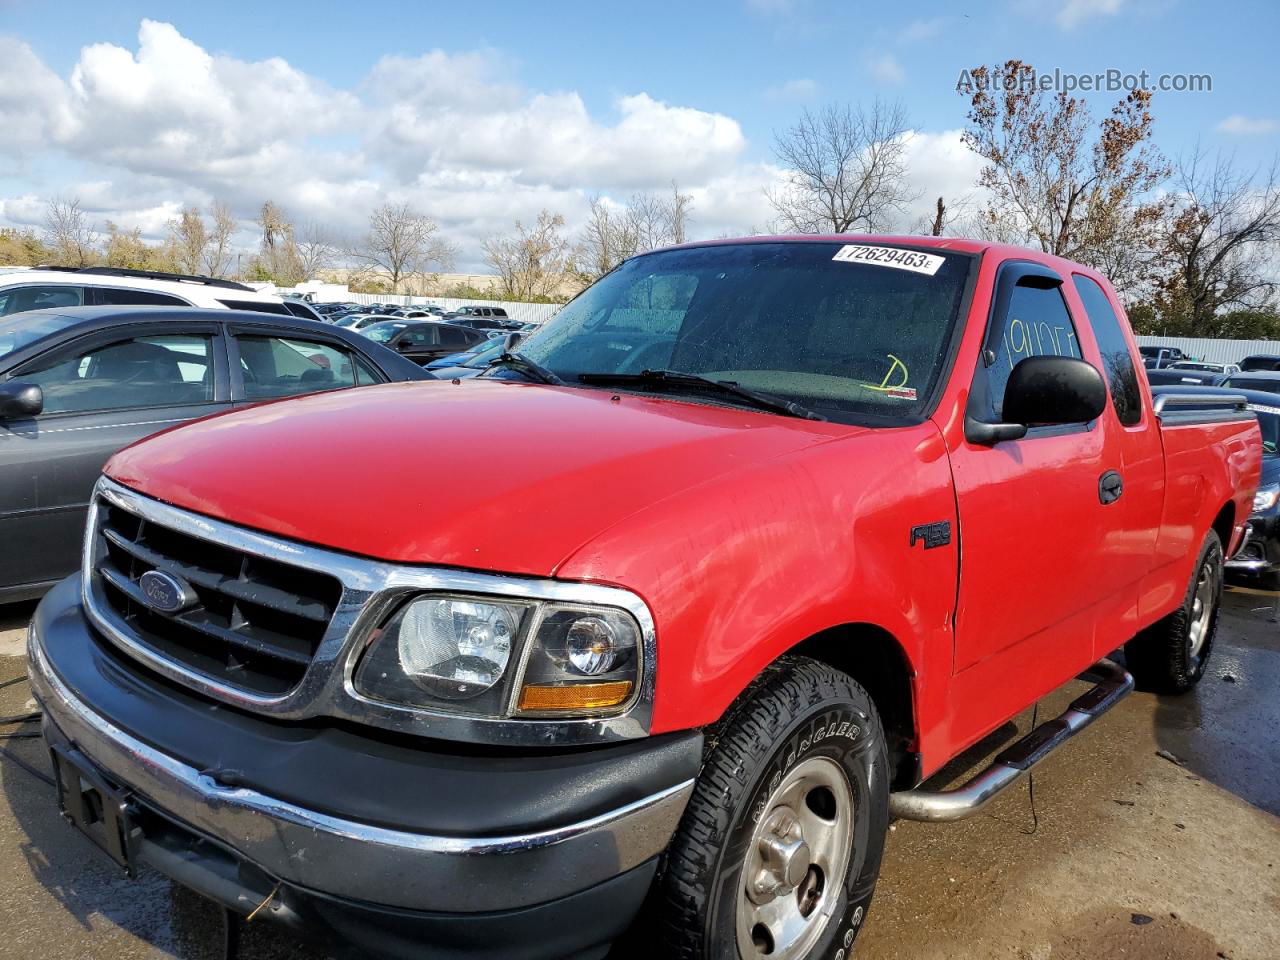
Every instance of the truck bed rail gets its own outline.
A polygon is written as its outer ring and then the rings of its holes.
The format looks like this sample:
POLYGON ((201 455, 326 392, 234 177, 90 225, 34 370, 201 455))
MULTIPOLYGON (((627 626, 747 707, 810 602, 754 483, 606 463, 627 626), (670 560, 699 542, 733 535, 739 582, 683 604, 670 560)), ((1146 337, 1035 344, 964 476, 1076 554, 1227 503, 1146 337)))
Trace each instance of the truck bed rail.
POLYGON ((1162 425, 1182 425, 1245 420, 1254 418, 1254 414, 1248 410, 1248 399, 1242 394, 1178 393, 1174 387, 1170 392, 1162 392, 1159 387, 1153 387, 1154 411, 1162 425))

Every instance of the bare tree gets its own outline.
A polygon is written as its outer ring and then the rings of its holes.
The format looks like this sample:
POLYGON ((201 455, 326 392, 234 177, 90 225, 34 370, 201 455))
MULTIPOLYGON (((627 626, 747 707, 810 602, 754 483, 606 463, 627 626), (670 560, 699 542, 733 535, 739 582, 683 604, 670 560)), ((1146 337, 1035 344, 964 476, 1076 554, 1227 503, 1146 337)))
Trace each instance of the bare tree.
POLYGON ((903 106, 877 100, 868 111, 851 105, 831 105, 816 113, 806 110, 796 125, 775 135, 774 153, 778 162, 786 171, 783 185, 765 192, 783 230, 799 233, 839 233, 882 228, 915 198, 906 181, 906 143, 909 125, 903 106))
POLYGON ((634 193, 625 206, 597 197, 591 198, 589 216, 581 238, 583 250, 582 273, 593 279, 603 275, 629 257, 641 252, 686 241, 693 210, 692 195, 681 193, 677 184, 672 181, 670 194, 634 193))
POLYGON ((177 270, 178 266, 174 259, 172 242, 154 246, 147 244, 137 226, 128 231, 108 219, 104 224, 105 234, 102 246, 106 266, 136 269, 171 271, 177 270))
POLYGON ((46 205, 43 241, 58 265, 80 267, 90 266, 97 258, 97 248, 100 238, 81 207, 79 198, 51 198, 46 205))
POLYGON ((976 232, 974 222, 973 195, 968 194, 948 201, 944 196, 937 196, 933 211, 917 218, 911 229, 913 233, 934 236, 972 235, 976 232))
POLYGON ((322 225, 313 221, 307 223, 295 237, 295 245, 299 269, 303 279, 307 280, 314 279, 319 272, 334 261, 337 253, 337 246, 328 230, 322 225))
POLYGON ((485 260, 501 277, 503 297, 516 300, 551 299, 556 295, 573 269, 574 252, 570 242, 562 233, 565 222, 563 216, 543 209, 532 228, 526 228, 519 220, 515 223, 515 236, 489 239, 484 242, 485 260))
POLYGON ((1170 173, 1166 162, 1152 144, 1151 92, 1136 90, 1114 105, 1108 116, 1096 125, 1084 100, 1043 90, 1035 81, 1034 68, 1018 60, 1010 60, 998 67, 975 67, 961 91, 971 99, 964 143, 987 161, 977 181, 991 196, 981 216, 995 232, 1060 256, 1113 271, 1110 276, 1119 288, 1136 288, 1144 281, 1148 266, 1135 254, 1153 249, 1162 205, 1148 196, 1170 173))
POLYGON ((221 201, 216 201, 212 208, 213 228, 208 234, 205 248, 202 257, 204 271, 209 276, 217 278, 224 277, 232 261, 232 238, 238 225, 228 205, 221 201))
POLYGON ((261 232, 260 252, 252 269, 257 275, 286 286, 295 284, 304 278, 299 265, 293 226, 283 209, 272 201, 266 201, 260 210, 257 222, 261 232))
POLYGON ((1193 336, 1223 336, 1221 313, 1231 308, 1260 308, 1280 286, 1275 263, 1280 241, 1280 160, 1264 172, 1241 173, 1229 158, 1218 155, 1211 161, 1199 150, 1179 162, 1175 180, 1174 200, 1163 223, 1164 243, 1160 251, 1161 273, 1154 302, 1165 323, 1193 336))
POLYGON ((200 210, 195 207, 187 207, 182 210, 178 218, 169 222, 169 232, 179 269, 186 274, 199 274, 204 261, 205 252, 209 241, 209 236, 200 210))
POLYGON ((595 196, 589 199, 589 216, 582 235, 584 254, 582 266, 584 274, 593 279, 603 276, 636 251, 637 244, 632 223, 627 208, 613 203, 599 196, 595 196))
POLYGON ((455 255, 453 247, 438 236, 438 224, 429 217, 419 214, 407 203, 387 203, 373 211, 370 217, 369 229, 362 241, 349 255, 373 270, 385 272, 392 286, 392 292, 398 292, 400 284, 406 279, 424 274, 432 264, 447 270, 452 264, 455 255))

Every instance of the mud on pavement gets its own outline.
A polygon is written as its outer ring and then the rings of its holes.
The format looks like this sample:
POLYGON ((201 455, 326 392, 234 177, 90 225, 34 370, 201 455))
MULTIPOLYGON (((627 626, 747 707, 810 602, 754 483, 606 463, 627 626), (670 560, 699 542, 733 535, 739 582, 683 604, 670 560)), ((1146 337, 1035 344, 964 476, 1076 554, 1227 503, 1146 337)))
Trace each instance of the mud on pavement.
MULTIPOLYGON (((901 821, 890 834, 880 886, 856 952, 857 960, 1101 960, 1120 956, 1129 960, 1277 960, 1280 956, 1280 624, 1271 622, 1272 600, 1264 595, 1232 590, 1226 599, 1218 644, 1207 675, 1195 692, 1179 699, 1136 693, 1036 770, 1032 792, 1025 783, 970 820, 945 826, 901 821)), ((223 956, 222 912, 151 871, 130 882, 56 814, 41 740, 9 739, 0 744, 0 930, 0 960, 37 957, 201 960, 223 956)), ((251 924, 245 929, 239 955, 243 960, 318 959, 324 955, 270 928, 251 924)), ((0 608, 0 681, 23 674, 22 633, 32 607, 0 608)), ((0 714, 11 715, 27 710, 29 693, 22 683, 0 689, 0 714)), ((1042 717, 1058 713, 1075 693, 1070 687, 1041 702, 1042 717)), ((1012 729, 985 745, 993 754, 1012 729)), ((1016 721, 1025 732, 1030 714, 1016 721)))

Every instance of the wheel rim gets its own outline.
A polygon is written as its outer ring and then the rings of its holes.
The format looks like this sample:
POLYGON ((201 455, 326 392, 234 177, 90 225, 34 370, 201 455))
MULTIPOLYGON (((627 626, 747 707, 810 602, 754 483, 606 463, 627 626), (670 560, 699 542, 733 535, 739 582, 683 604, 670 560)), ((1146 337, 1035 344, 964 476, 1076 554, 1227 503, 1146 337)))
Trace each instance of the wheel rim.
POLYGON ((839 903, 852 851, 855 802, 848 776, 840 765, 827 757, 812 757, 793 768, 770 795, 748 845, 738 898, 737 935, 740 957, 750 960, 763 956, 793 960, 806 957, 828 925, 839 903))
POLYGON ((1207 640, 1218 593, 1218 582, 1221 574, 1215 558, 1211 557, 1206 559, 1199 571, 1196 588, 1192 603, 1189 631, 1189 653, 1192 658, 1199 657, 1205 646, 1207 640))

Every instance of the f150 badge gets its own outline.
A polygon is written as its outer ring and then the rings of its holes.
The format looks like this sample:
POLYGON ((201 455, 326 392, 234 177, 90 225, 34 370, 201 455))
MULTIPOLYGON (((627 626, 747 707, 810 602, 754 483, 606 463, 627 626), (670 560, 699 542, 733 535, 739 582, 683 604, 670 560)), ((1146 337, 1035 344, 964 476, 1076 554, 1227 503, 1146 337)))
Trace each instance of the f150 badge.
POLYGON ((924 550, 947 545, 951 542, 951 526, 949 521, 941 521, 912 527, 910 533, 910 545, 914 546, 919 541, 924 541, 924 550))

